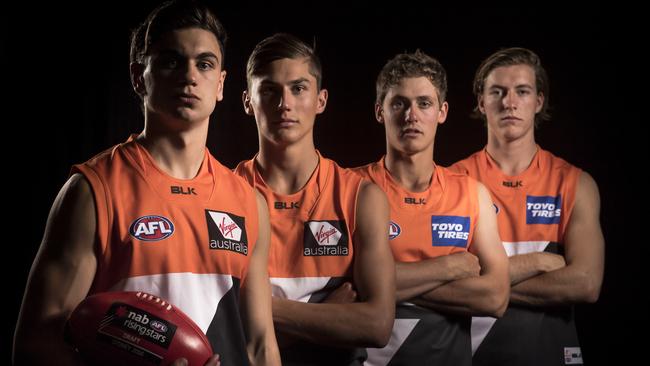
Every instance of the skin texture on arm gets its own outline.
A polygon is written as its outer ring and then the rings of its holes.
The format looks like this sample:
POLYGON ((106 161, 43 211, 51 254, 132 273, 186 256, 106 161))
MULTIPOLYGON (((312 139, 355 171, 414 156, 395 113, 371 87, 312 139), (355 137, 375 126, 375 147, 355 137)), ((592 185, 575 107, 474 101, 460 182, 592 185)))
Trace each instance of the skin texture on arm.
POLYGON ((511 287, 519 283, 541 274, 559 269, 565 266, 566 264, 564 257, 557 254, 546 252, 533 252, 535 253, 520 254, 509 257, 509 267, 511 287))
POLYGON ((478 259, 476 256, 468 252, 460 252, 452 254, 415 262, 396 262, 396 298, 397 302, 405 301, 421 295, 430 291, 448 282, 465 278, 478 276, 480 271, 478 259))
POLYGON ((478 184, 479 208, 479 217, 470 251, 478 257, 481 269, 480 276, 465 278, 447 283, 423 295, 414 302, 420 305, 426 306, 439 310, 469 315, 484 315, 498 317, 503 315, 507 306, 510 286, 508 275, 508 260, 498 234, 496 217, 488 191, 482 184, 478 184))
POLYGON ((247 347, 248 357, 251 365, 280 365, 280 357, 274 331, 271 304, 271 293, 268 275, 268 255, 270 240, 269 216, 266 201, 260 193, 256 191, 259 222, 259 233, 257 242, 251 256, 250 262, 245 283, 242 289, 241 301, 243 309, 243 321, 248 343, 247 347))
POLYGON ((582 172, 578 182, 575 205, 565 235, 565 254, 566 266, 531 278, 512 287, 511 300, 514 303, 543 306, 597 301, 599 295, 602 282, 604 267, 604 240, 599 222, 600 202, 598 188, 592 177, 587 172, 582 172))
POLYGON ((388 341, 393 324, 395 301, 395 268, 388 242, 387 230, 389 221, 389 212, 388 203, 384 193, 375 185, 370 183, 363 183, 357 200, 356 227, 354 234, 355 252, 354 272, 355 294, 344 287, 344 298, 357 297, 358 302, 348 303, 305 303, 273 297, 273 316, 277 332, 294 338, 326 345, 348 347, 383 347, 388 341))
POLYGON ((42 243, 30 272, 14 338, 14 364, 19 365, 26 364, 31 365, 74 364, 79 362, 75 353, 64 341, 63 331, 66 320, 78 303, 85 298, 91 286, 97 267, 97 263, 94 250, 96 227, 96 219, 95 204, 90 186, 82 175, 74 174, 60 191, 54 202, 49 214, 42 243))

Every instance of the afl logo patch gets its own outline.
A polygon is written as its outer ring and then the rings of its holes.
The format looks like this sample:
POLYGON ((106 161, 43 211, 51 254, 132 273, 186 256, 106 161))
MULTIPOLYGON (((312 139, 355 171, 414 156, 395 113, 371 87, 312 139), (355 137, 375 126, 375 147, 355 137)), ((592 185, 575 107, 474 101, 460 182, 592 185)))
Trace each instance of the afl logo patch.
POLYGON ((389 240, 391 240, 395 238, 400 235, 401 231, 401 230, 400 226, 396 223, 392 221, 390 221, 389 226, 389 240))
POLYGON ((154 215, 147 216, 143 216, 135 220, 130 226, 129 231, 130 235, 139 240, 144 241, 159 241, 167 238, 173 234, 174 230, 174 225, 170 220, 162 216, 154 215))
POLYGON ((166 332, 168 328, 163 322, 155 320, 152 320, 150 324, 151 328, 152 328, 160 332, 166 332))

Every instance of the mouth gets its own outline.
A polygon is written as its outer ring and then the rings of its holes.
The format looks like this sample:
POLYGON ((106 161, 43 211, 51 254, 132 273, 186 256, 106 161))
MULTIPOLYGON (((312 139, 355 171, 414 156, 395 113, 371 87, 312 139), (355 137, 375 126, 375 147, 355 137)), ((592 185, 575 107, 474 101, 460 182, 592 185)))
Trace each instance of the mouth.
POLYGON ((287 118, 283 118, 273 121, 273 125, 284 127, 292 126, 293 125, 298 124, 298 121, 293 119, 287 118))
POLYGON ((175 96, 179 99, 179 100, 185 104, 194 104, 195 102, 200 101, 200 99, 197 95, 190 93, 180 93, 175 96))
POLYGON ((405 137, 412 137, 423 134, 420 130, 413 128, 406 128, 402 130, 401 129, 400 136, 405 137))
POLYGON ((509 122, 513 123, 516 122, 521 121, 521 119, 514 116, 506 116, 501 118, 501 121, 505 122, 509 122))

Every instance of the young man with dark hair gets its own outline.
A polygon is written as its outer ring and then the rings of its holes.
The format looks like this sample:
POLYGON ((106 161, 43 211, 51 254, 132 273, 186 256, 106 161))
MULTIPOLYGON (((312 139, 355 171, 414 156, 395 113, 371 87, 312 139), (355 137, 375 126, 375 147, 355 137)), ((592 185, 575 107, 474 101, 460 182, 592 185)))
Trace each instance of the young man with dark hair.
MULTIPOLYGON (((223 68, 225 31, 209 8, 196 2, 179 0, 166 3, 154 10, 132 36, 131 75, 133 87, 143 101, 144 131, 73 168, 71 177, 59 193, 51 209, 40 250, 31 270, 15 335, 14 360, 15 364, 72 364, 80 360, 71 347, 64 344, 63 329, 67 318, 79 302, 89 295, 109 291, 143 291, 163 298, 181 309, 205 332, 216 354, 207 363, 212 365, 280 364, 272 321, 267 266, 269 239, 268 211, 263 197, 213 157, 205 147, 210 116, 222 96, 226 73, 223 68)), ((181 358, 174 365, 187 363, 181 358)))

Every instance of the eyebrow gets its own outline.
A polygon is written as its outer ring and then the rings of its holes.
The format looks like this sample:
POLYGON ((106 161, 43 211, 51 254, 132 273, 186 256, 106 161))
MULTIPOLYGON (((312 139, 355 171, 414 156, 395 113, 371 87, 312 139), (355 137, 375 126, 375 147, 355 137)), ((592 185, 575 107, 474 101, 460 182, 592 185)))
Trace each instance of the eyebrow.
POLYGON ((302 77, 295 80, 290 81, 289 84, 294 85, 302 83, 310 83, 310 80, 306 78, 302 77))
MULTIPOLYGON (((529 84, 519 84, 515 85, 515 88, 525 88, 534 89, 534 86, 533 86, 529 84)), ((494 84, 490 86, 489 85, 489 89, 497 88, 500 89, 508 89, 506 88, 508 87, 497 84, 494 84)))
MULTIPOLYGON (((289 81, 288 84, 291 85, 297 85, 303 83, 311 84, 310 83, 312 82, 308 79, 303 77, 297 79, 289 81)), ((274 81, 269 79, 270 78, 265 78, 260 81, 261 86, 262 85, 280 85, 280 83, 274 81)))
MULTIPOLYGON (((176 56, 185 58, 189 57, 186 55, 181 53, 174 49, 163 49, 159 51, 159 55, 168 56, 176 56)), ((213 59, 218 63, 220 63, 220 61, 217 55, 216 56, 213 52, 208 51, 200 53, 198 55, 193 58, 200 59, 205 59, 209 58, 213 59)))
MULTIPOLYGON (((416 98, 414 99, 419 102, 422 101, 434 101, 437 99, 436 98, 429 95, 422 95, 414 97, 416 98)), ((391 100, 410 100, 409 98, 405 96, 400 94, 397 94, 393 96, 392 95, 391 100)))

